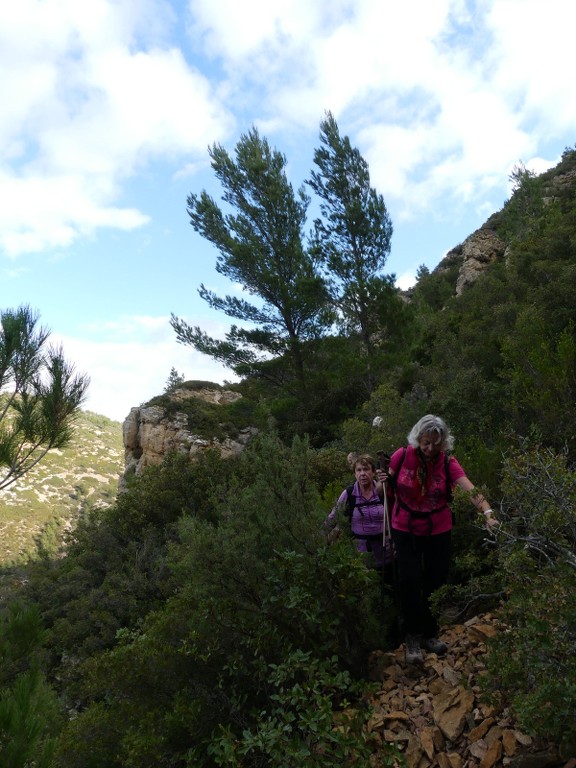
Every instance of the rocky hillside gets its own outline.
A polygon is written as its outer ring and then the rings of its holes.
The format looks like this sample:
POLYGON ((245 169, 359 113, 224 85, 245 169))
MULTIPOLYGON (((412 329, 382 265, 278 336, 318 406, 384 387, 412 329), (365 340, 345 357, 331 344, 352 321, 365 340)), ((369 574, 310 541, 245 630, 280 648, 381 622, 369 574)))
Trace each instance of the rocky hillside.
MULTIPOLYGON (((492 263, 506 258, 507 244, 500 234, 502 216, 506 206, 501 211, 491 215, 485 223, 462 243, 450 250, 434 270, 441 273, 449 270, 454 266, 458 266, 458 275, 455 288, 455 295, 460 296, 466 288, 473 284, 486 269, 492 263)), ((576 185, 576 157, 574 152, 566 152, 557 166, 542 174, 541 200, 546 207, 553 201, 573 196, 576 185)))
POLYGON ((41 536, 47 546, 53 546, 62 532, 84 511, 91 506, 113 503, 116 495, 119 478, 124 466, 121 423, 90 412, 82 412, 79 417, 73 441, 66 449, 50 451, 45 459, 19 481, 0 492, 0 563, 5 564, 18 561, 26 554, 34 551, 35 543, 41 536))
POLYGON ((185 382, 172 392, 158 396, 145 405, 133 408, 123 425, 91 412, 81 412, 73 441, 65 450, 54 450, 20 481, 0 492, 0 564, 16 563, 34 550, 40 537, 46 547, 54 548, 61 535, 88 507, 112 504, 121 481, 127 474, 140 473, 145 466, 160 463, 169 450, 185 451, 192 459, 196 453, 214 446, 224 455, 237 455, 257 431, 245 426, 247 417, 241 395, 211 382, 185 382))
POLYGON ((574 768, 576 760, 572 760, 574 745, 568 743, 562 747, 538 742, 519 729, 510 714, 485 702, 478 680, 485 672, 485 658, 487 643, 498 632, 505 631, 496 614, 486 614, 446 628, 442 635, 449 648, 447 656, 440 658, 433 654, 427 655, 423 666, 405 665, 403 646, 393 653, 377 653, 373 654, 371 676, 379 688, 370 696, 373 714, 367 728, 371 741, 375 745, 374 764, 378 765, 378 745, 394 742, 409 768, 551 768, 555 766, 574 768))

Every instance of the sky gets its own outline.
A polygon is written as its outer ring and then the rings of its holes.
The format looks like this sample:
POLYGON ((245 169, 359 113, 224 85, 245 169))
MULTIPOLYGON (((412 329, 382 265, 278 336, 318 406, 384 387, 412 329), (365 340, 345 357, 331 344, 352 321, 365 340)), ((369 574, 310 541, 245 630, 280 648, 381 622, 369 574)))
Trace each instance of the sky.
POLYGON ((509 175, 519 163, 539 173, 558 163, 565 148, 576 147, 576 100, 574 92, 576 4, 558 0, 222 0, 21 0, 0 5, 0 310, 29 304, 78 370, 92 379, 85 408, 122 422, 132 408, 163 392, 172 367, 187 379, 234 381, 233 373, 177 341, 169 322, 171 312, 221 339, 232 321, 210 309, 197 293, 201 282, 221 296, 238 289, 215 272, 217 251, 192 229, 186 209, 186 196, 206 190, 219 201, 221 192, 210 167, 208 148, 218 142, 232 154, 239 138, 253 126, 287 157, 287 175, 296 188, 310 176, 322 118, 328 110, 369 164, 372 185, 383 195, 395 230, 385 272, 395 274, 400 288, 410 285, 420 264, 432 269, 510 197, 509 175))

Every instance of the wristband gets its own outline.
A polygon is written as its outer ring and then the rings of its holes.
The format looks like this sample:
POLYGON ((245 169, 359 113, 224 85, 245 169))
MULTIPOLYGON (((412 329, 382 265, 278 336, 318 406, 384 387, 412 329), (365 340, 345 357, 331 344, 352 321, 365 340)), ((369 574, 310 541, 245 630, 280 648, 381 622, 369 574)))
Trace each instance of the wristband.
POLYGON ((483 512, 483 514, 488 517, 492 515, 493 513, 492 509, 488 509, 483 512))

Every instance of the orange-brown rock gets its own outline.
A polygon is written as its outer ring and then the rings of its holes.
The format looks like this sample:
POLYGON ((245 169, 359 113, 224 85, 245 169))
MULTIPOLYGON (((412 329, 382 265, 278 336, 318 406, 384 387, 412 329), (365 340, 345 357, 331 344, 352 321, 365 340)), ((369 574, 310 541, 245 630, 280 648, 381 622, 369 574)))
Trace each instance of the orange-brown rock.
MULTIPOLYGON (((551 768, 562 764, 558 748, 547 747, 537 751, 532 738, 518 729, 507 711, 501 711, 481 700, 478 679, 485 669, 486 642, 501 629, 496 617, 488 614, 471 619, 464 624, 448 627, 442 634, 442 638, 449 646, 447 654, 441 658, 431 654, 426 657, 423 666, 405 665, 403 646, 393 652, 374 654, 370 677, 381 684, 372 701, 374 712, 368 727, 376 749, 382 749, 382 742, 394 743, 405 759, 408 768, 551 768)), ((562 768, 576 768, 576 762, 572 765, 566 764, 562 768)), ((376 753, 374 765, 380 765, 376 753)))

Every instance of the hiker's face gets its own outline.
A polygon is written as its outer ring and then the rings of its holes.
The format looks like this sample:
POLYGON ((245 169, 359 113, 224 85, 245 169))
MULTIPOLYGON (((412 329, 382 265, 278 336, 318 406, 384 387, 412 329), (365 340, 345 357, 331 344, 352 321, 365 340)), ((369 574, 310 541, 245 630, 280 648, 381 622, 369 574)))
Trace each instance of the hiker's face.
POLYGON ((439 435, 435 433, 424 433, 419 440, 419 447, 423 455, 427 458, 431 459, 438 455, 440 451, 441 440, 439 435))
POLYGON ((374 479, 375 473, 371 466, 363 464, 357 463, 355 467, 355 476, 357 480, 361 487, 365 487, 372 484, 374 479))

